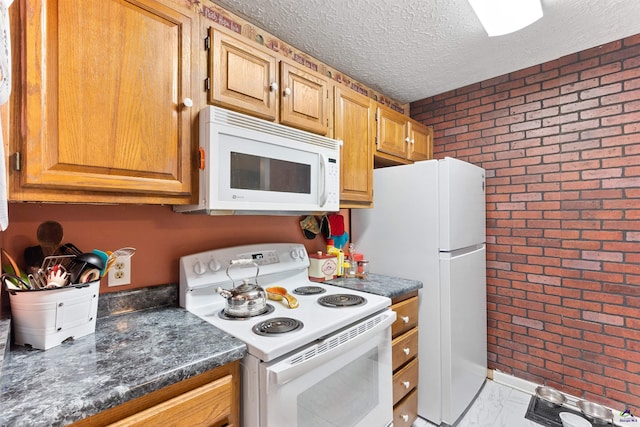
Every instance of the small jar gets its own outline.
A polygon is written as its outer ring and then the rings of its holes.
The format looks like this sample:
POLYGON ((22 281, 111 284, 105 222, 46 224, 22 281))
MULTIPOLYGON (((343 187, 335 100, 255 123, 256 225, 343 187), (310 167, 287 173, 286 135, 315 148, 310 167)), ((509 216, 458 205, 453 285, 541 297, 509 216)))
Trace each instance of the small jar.
POLYGON ((357 272, 356 274, 358 278, 365 279, 367 278, 369 271, 369 262, 370 261, 362 259, 364 260, 359 260, 357 263, 357 272))
POLYGON ((350 278, 356 277, 357 270, 357 266, 355 262, 351 260, 347 259, 345 259, 345 264, 344 262, 345 268, 345 277, 352 277, 350 278))

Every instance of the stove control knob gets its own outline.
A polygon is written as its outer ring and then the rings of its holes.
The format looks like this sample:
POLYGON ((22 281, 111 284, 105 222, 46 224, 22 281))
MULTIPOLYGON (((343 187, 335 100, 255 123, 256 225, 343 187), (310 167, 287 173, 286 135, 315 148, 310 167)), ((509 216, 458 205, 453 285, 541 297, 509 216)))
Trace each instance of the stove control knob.
POLYGON ((209 263, 208 265, 211 271, 216 272, 220 270, 221 266, 219 262, 215 259, 212 259, 209 263))
POLYGON ((291 258, 295 260, 299 255, 298 256, 298 251, 297 251, 294 249, 290 251, 290 254, 291 258))
POLYGON ((298 253, 301 260, 304 260, 306 255, 306 253, 305 249, 299 249, 298 253))
POLYGON ((193 266, 193 270, 195 273, 195 274, 199 276, 205 273, 206 272, 206 268, 199 260, 195 262, 193 266))

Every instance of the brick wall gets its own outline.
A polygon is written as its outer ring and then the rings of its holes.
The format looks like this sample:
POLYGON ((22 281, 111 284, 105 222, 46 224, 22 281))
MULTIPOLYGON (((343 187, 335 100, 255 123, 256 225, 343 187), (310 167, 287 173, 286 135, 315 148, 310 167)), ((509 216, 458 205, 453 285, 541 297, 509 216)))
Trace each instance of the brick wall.
POLYGON ((489 366, 521 378, 550 385, 577 396, 618 408, 640 412, 640 34, 618 41, 412 103, 410 116, 435 128, 435 157, 451 156, 482 166, 487 170, 487 269, 489 366))

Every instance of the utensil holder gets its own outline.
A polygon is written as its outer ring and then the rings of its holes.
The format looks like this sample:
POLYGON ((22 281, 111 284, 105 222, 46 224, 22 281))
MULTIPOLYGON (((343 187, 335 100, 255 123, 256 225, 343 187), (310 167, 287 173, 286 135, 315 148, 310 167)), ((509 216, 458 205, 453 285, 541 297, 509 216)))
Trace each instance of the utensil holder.
POLYGON ((36 290, 8 290, 10 301, 12 317, 12 326, 15 344, 45 350, 58 345, 70 338, 79 338, 95 332, 100 282, 95 281, 81 285, 71 285, 60 288, 36 290))

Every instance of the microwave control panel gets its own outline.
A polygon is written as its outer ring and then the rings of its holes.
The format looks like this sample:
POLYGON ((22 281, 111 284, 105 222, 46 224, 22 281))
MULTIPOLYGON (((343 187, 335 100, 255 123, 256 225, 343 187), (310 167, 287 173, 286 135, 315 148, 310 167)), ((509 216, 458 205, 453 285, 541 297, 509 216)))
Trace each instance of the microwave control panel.
POLYGON ((339 208, 340 186, 339 182, 340 180, 339 166, 336 158, 329 158, 327 164, 328 162, 327 173, 327 200, 325 205, 334 206, 338 209, 339 208))

